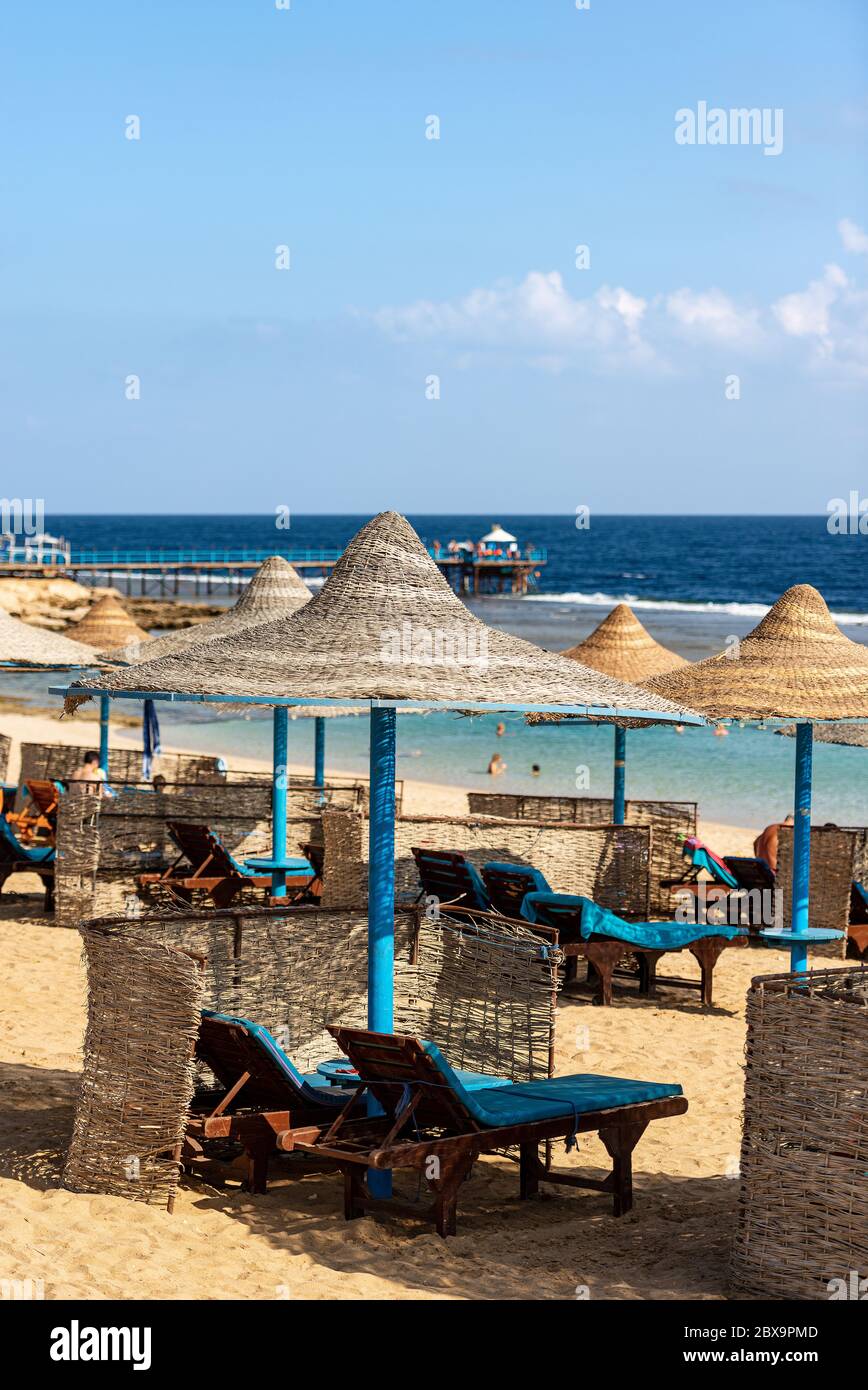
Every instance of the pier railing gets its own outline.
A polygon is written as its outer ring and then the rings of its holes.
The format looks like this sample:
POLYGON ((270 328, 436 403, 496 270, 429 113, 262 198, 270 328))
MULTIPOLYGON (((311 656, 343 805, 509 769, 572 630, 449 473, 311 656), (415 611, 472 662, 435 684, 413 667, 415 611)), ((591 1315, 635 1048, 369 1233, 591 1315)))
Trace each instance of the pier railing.
MULTIPOLYGON (((177 565, 229 565, 261 563, 271 555, 278 554, 291 563, 307 565, 330 565, 335 563, 343 552, 339 549, 317 548, 201 548, 167 547, 97 548, 76 546, 72 548, 69 565, 177 565)), ((494 562, 505 564, 514 562, 546 563, 547 555, 545 548, 534 547, 514 554, 489 552, 480 556, 463 551, 451 552, 441 547, 438 551, 428 547, 428 553, 439 563, 465 563, 494 562)))

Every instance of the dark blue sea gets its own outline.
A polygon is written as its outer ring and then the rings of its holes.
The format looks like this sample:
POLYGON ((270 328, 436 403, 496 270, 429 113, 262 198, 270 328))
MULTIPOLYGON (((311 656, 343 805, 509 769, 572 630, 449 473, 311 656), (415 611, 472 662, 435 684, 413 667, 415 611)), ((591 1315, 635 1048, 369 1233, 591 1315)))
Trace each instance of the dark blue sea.
MULTIPOLYGON (((782 591, 796 582, 816 585, 851 639, 868 641, 868 537, 830 534, 824 517, 623 517, 591 515, 589 529, 577 530, 574 516, 517 516, 494 512, 486 516, 409 516, 425 542, 478 539, 498 522, 520 540, 548 551, 535 592, 526 598, 494 597, 472 600, 473 609, 489 623, 556 651, 581 640, 618 599, 630 602, 653 635, 691 660, 720 651, 730 635, 745 635, 782 591)), ((629 736, 628 795, 698 800, 707 819, 756 826, 783 815, 792 803, 793 741, 767 731, 733 728, 725 739, 709 731, 656 728, 629 736)), ((485 788, 487 760, 496 748, 507 759, 507 771, 495 784, 498 790, 574 793, 581 768, 589 768, 591 794, 609 794, 611 786, 611 730, 572 728, 527 729, 519 718, 509 720, 505 739, 494 739, 495 718, 459 719, 443 713, 402 718, 399 727, 399 768, 404 776, 485 788)), ((128 517, 46 516, 46 528, 77 546, 124 549, 189 547, 301 549, 342 547, 368 518, 361 516, 292 516, 290 530, 277 530, 273 516, 128 517)), ((270 728, 266 717, 235 718, 215 715, 211 708, 189 706, 162 712, 164 744, 269 758, 270 728)), ((815 754, 815 821, 868 824, 868 751, 819 744, 815 754)), ((328 761, 333 769, 363 772, 366 768, 367 720, 331 720, 328 733, 328 761)), ((311 761, 312 729, 305 719, 291 725, 291 761, 311 761)), ((39 681, 28 677, 15 683, 38 694, 39 681)))

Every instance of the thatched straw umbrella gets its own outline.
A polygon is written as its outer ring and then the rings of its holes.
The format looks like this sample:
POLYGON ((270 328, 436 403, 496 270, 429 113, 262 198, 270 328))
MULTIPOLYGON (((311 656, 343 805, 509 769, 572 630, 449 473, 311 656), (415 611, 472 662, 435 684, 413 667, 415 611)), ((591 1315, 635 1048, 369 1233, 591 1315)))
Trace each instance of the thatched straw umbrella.
MULTIPOLYGON (((128 663, 149 662, 193 648, 205 641, 243 633, 246 629, 294 613, 311 599, 310 591, 293 567, 283 557, 275 555, 267 558, 256 572, 244 592, 232 608, 202 623, 153 638, 147 638, 147 647, 143 651, 139 644, 129 643, 110 654, 113 659, 128 663)), ((283 794, 285 800, 285 767, 287 756, 287 741, 285 711, 279 712, 275 709, 273 736, 274 752, 274 765, 284 767, 283 794)), ((316 747, 325 742, 322 726, 317 724, 315 728, 316 747)))
POLYGON ((98 662, 97 654, 93 647, 81 641, 71 639, 64 635, 31 626, 0 609, 0 666, 15 669, 60 669, 95 666, 98 662))
MULTIPOLYGON (((619 603, 583 641, 564 651, 564 656, 623 681, 641 685, 651 677, 688 664, 685 659, 658 643, 641 623, 627 604, 619 603)), ((622 825, 625 816, 626 776, 626 730, 624 726, 615 724, 614 737, 613 822, 622 825)))
MULTIPOLYGON (((820 593, 809 585, 796 585, 785 592, 753 631, 732 650, 649 680, 647 689, 673 700, 683 700, 715 720, 761 721, 778 718, 797 721, 794 826, 792 926, 783 935, 791 945, 791 969, 806 970, 808 942, 841 935, 809 927, 810 832, 812 736, 813 722, 868 721, 868 648, 845 637, 836 626, 820 593)), ((764 937, 781 942, 779 930, 765 930, 764 937)))
MULTIPOLYGON (((368 1019, 371 1029, 390 1032, 393 1025, 394 879, 396 709, 409 706, 479 710, 558 710, 609 719, 621 716, 672 722, 703 722, 689 710, 486 626, 472 615, 450 588, 407 520, 392 511, 375 516, 350 542, 318 596, 297 613, 135 668, 71 685, 67 694, 68 710, 93 693, 140 699, 145 694, 170 699, 200 699, 283 705, 370 703, 370 794, 368 1019)), ((285 853, 285 833, 275 843, 275 865, 285 853)))
MULTIPOLYGON (((114 648, 125 648, 133 644, 138 651, 140 644, 151 641, 149 633, 135 623, 126 610, 113 594, 107 593, 94 601, 85 616, 67 630, 74 640, 83 641, 101 653, 110 651, 114 648)), ((124 658, 112 655, 112 661, 124 658)))
MULTIPOLYGON (((150 641, 149 633, 137 625, 114 595, 108 593, 95 600, 85 616, 67 630, 77 639, 86 642, 102 654, 112 648, 123 647, 138 651, 143 644, 150 641)), ((110 708, 108 698, 103 698, 100 703, 99 738, 100 766, 107 776, 108 770, 110 708)))

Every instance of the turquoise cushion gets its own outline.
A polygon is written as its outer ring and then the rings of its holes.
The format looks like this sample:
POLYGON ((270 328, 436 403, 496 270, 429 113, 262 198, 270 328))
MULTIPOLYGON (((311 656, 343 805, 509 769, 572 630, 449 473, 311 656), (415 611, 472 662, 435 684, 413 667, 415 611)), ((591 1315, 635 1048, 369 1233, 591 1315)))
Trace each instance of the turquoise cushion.
POLYGON ((685 856, 690 857, 693 867, 707 871, 716 882, 730 888, 738 888, 738 881, 729 869, 712 859, 703 847, 697 847, 691 851, 685 850, 685 856))
POLYGON ((656 922, 628 923, 610 911, 581 896, 558 894, 528 894, 522 905, 521 913, 531 921, 558 926, 558 917, 556 913, 547 914, 546 908, 560 906, 581 911, 580 930, 582 938, 586 940, 593 935, 604 936, 649 949, 677 950, 705 937, 722 937, 729 941, 747 934, 747 928, 701 923, 656 922))
POLYGON ((682 1095, 682 1088, 676 1084, 647 1082, 584 1074, 517 1083, 503 1087, 471 1090, 464 1087, 459 1078, 435 1044, 423 1041, 423 1047, 470 1116, 484 1127, 493 1128, 549 1119, 574 1117, 583 1113, 682 1095))
POLYGON ((13 829, 4 816, 0 815, 0 837, 18 860, 22 863, 29 863, 35 865, 42 865, 54 862, 55 850, 53 846, 27 847, 20 843, 13 829))

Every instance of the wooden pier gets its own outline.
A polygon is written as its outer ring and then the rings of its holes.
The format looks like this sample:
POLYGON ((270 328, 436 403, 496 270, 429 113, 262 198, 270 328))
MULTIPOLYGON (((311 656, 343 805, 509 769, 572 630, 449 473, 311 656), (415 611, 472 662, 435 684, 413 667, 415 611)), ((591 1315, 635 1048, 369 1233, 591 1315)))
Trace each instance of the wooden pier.
MULTIPOLYGON (((130 595, 174 598, 184 591, 196 597, 239 594, 261 563, 272 554, 282 554, 303 577, 326 578, 341 555, 339 550, 266 550, 258 551, 114 551, 72 552, 68 561, 0 561, 0 578, 70 578, 89 585, 108 584, 130 595)), ((532 589, 547 558, 544 550, 534 549, 524 555, 479 556, 466 553, 429 552, 455 592, 464 595, 506 594, 523 595, 532 589)))

